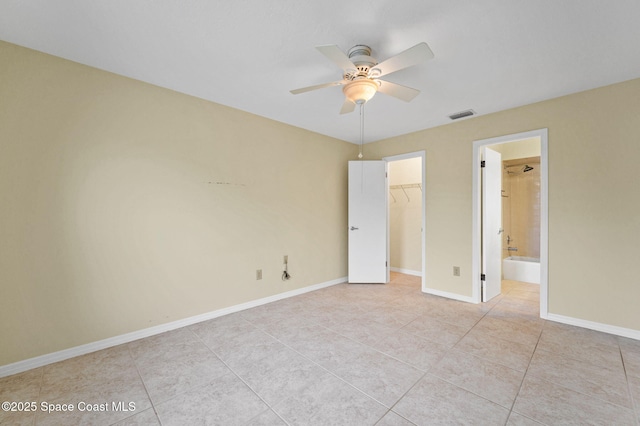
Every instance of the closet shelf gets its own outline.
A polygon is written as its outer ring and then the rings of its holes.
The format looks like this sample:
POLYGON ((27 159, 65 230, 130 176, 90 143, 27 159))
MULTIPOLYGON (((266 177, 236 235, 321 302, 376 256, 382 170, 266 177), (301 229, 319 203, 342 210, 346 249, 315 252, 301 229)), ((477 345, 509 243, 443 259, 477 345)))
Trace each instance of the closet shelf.
MULTIPOLYGON (((404 193, 407 198, 408 202, 410 202, 410 199, 405 189, 419 188, 422 192, 422 188, 421 183, 411 183, 413 184, 408 184, 390 185, 389 188, 391 190, 398 189, 402 189, 404 193)), ((390 190, 390 194, 394 200, 395 203, 397 201, 396 200, 390 190)))

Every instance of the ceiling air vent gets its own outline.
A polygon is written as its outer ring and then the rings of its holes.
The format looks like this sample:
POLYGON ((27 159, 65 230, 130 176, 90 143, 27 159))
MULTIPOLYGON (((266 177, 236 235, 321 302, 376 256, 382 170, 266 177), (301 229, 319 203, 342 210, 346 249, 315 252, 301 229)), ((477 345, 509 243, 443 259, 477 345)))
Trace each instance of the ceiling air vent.
POLYGON ((451 120, 455 120, 470 116, 475 115, 475 112, 472 110, 466 110, 460 112, 449 115, 449 117, 451 120))

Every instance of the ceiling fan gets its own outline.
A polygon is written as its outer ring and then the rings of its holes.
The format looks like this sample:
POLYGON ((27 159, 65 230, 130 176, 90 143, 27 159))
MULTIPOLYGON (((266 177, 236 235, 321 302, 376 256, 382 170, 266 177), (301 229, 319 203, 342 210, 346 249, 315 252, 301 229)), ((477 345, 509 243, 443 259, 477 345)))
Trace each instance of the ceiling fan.
POLYGON ((333 86, 344 86, 342 90, 346 98, 340 112, 342 114, 353 112, 356 104, 364 104, 378 92, 409 102, 419 94, 419 90, 380 79, 384 76, 415 65, 423 61, 433 58, 433 53, 427 44, 422 42, 382 62, 378 63, 376 59, 371 56, 371 48, 365 45, 357 45, 351 48, 346 55, 337 45, 325 45, 316 47, 319 51, 343 70, 343 76, 342 80, 291 90, 291 94, 298 94, 333 86))

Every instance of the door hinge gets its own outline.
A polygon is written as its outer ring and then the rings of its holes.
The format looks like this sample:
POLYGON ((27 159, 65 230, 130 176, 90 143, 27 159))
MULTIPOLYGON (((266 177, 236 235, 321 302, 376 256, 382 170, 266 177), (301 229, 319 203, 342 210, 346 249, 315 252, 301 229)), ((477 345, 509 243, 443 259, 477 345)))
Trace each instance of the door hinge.
POLYGON ((385 267, 389 266, 388 265, 388 263, 386 260, 385 262, 385 267))
POLYGON ((486 281, 486 276, 485 274, 481 274, 481 281, 486 281))
POLYGON ((484 168, 486 164, 487 163, 483 160, 482 160, 480 165, 482 169, 483 168, 484 168))

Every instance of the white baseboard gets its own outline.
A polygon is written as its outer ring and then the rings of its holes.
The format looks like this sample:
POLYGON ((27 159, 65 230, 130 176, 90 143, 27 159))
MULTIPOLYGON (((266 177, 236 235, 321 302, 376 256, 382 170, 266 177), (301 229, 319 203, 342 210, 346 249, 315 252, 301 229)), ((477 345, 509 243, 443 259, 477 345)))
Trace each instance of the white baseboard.
POLYGON ((640 340, 640 331, 596 322, 574 318, 556 314, 548 313, 545 319, 565 324, 577 326, 589 329, 638 340, 640 340))
POLYGON ((390 271, 401 273, 409 275, 421 277, 422 275, 421 271, 417 271, 401 268, 393 267, 389 267, 390 271))
POLYGON ((465 302, 477 304, 477 302, 471 297, 460 295, 459 294, 442 291, 428 288, 423 288, 423 293, 431 294, 434 295, 447 298, 465 302))
POLYGON ((346 282, 348 277, 344 277, 278 294, 233 306, 175 321, 90 343, 51 353, 6 365, 0 367, 0 377, 8 376, 53 363, 133 341, 215 318, 273 302, 346 282))

